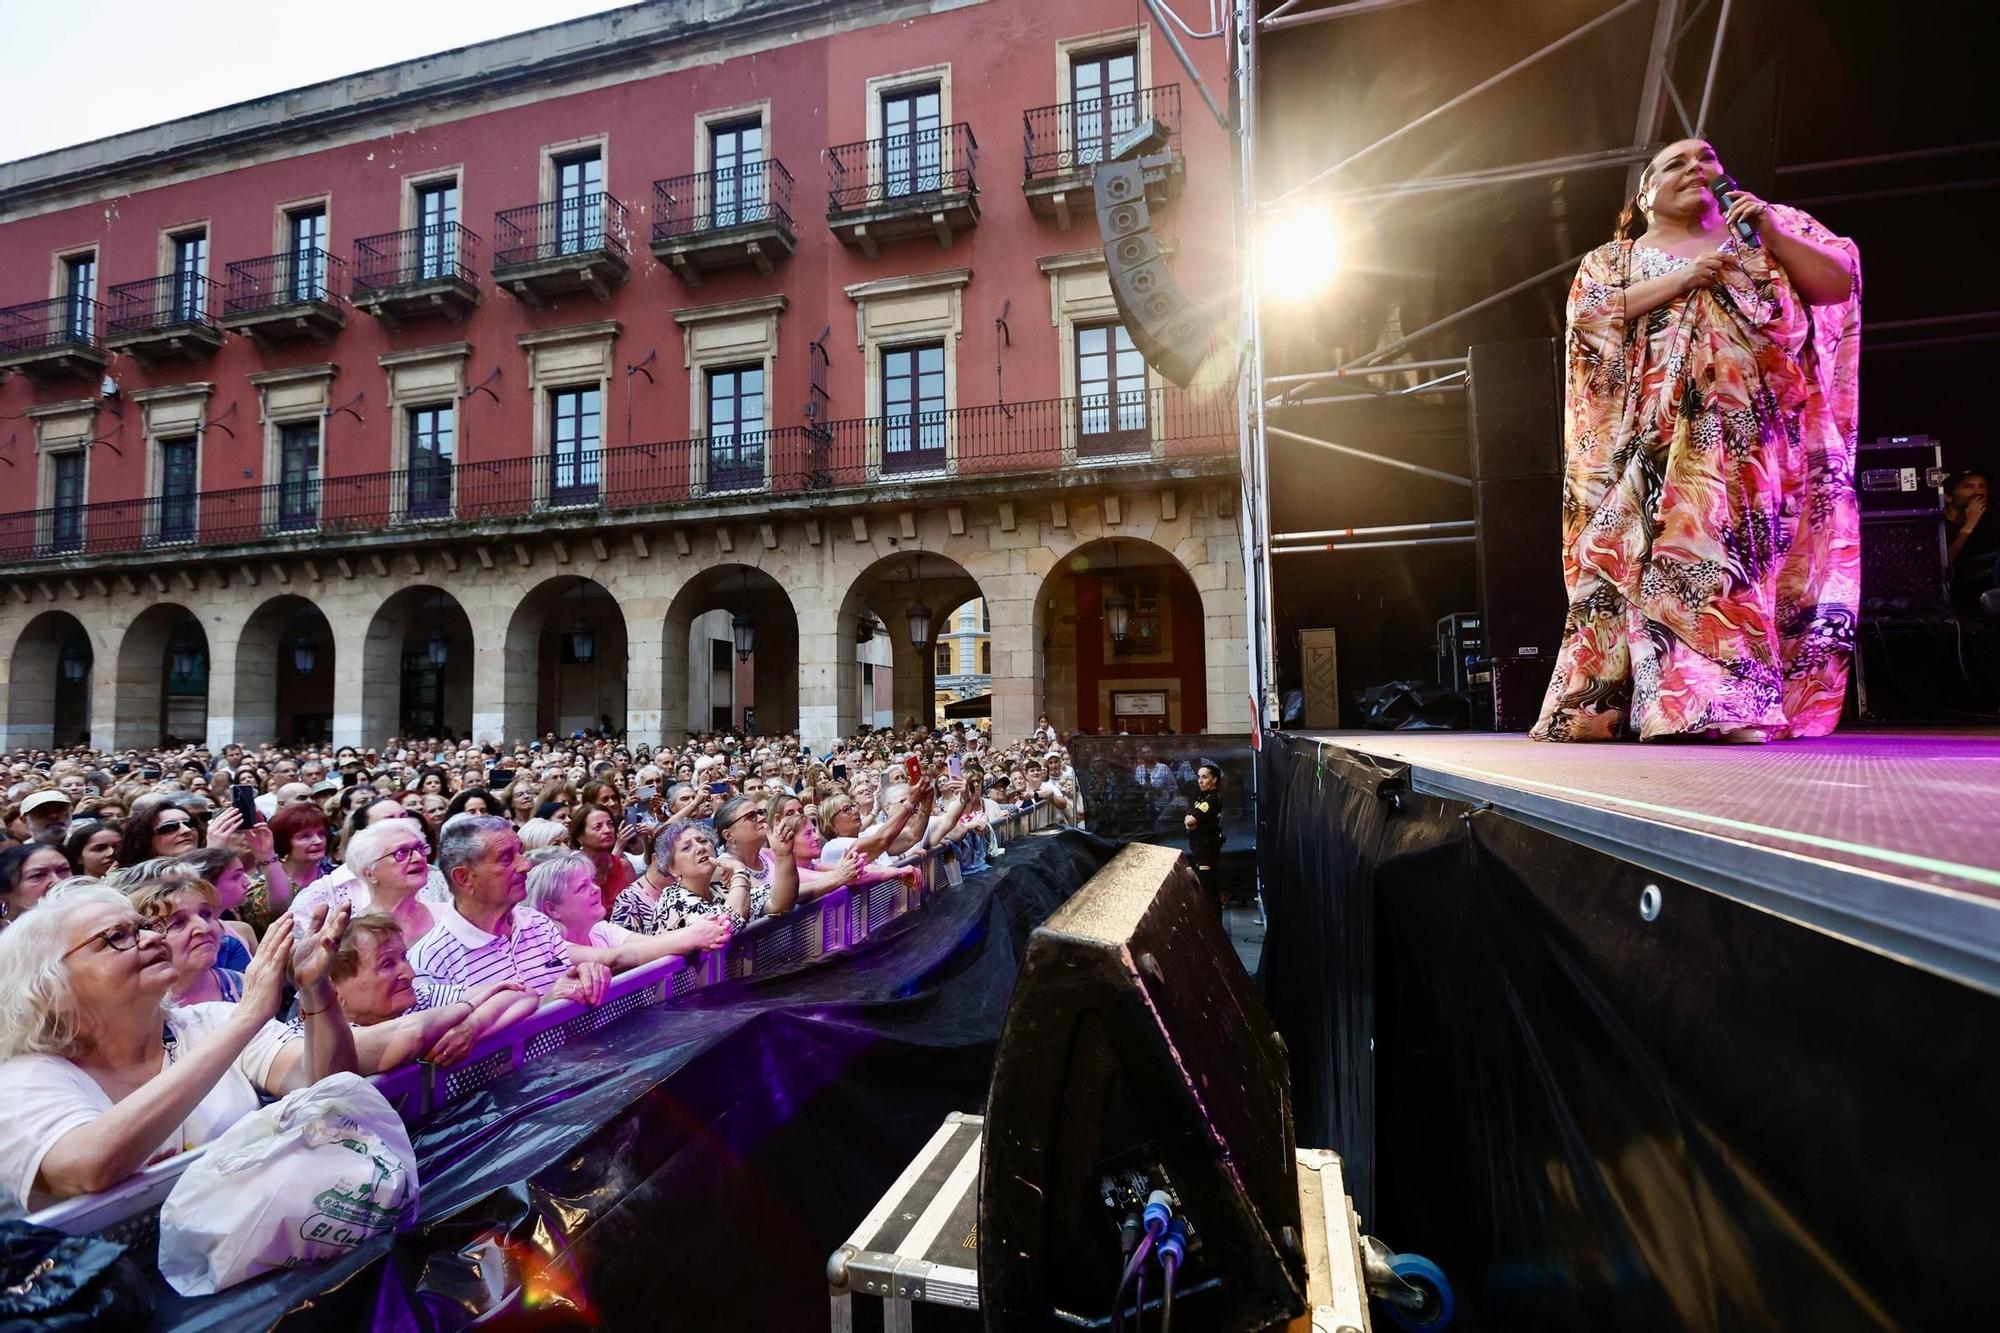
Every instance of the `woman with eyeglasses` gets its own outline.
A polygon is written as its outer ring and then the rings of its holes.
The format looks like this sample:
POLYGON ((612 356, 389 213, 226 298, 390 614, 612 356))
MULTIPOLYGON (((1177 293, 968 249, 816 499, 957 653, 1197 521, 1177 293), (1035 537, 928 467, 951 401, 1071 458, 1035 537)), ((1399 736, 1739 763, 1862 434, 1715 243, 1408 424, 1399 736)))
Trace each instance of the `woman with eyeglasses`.
POLYGON ((790 910, 798 901, 799 877, 793 849, 800 817, 790 816, 774 834, 761 795, 731 797, 716 813, 714 825, 725 863, 740 865, 750 874, 767 914, 780 914, 790 910))
POLYGON ((48 890, 72 875, 69 859, 59 847, 37 844, 23 844, 0 852, 0 930, 39 903, 48 890))
POLYGON ((387 819, 370 825, 351 837, 344 861, 345 876, 327 876, 294 900, 293 913, 300 916, 344 903, 357 913, 374 912, 391 915, 403 926, 407 939, 420 940, 435 922, 428 905, 419 895, 428 882, 430 870, 427 841, 418 823, 408 819, 387 819))
POLYGON ((10 1113, 0 1120, 0 1212, 41 1209, 61 1199, 110 1188, 152 1161, 205 1144, 259 1106, 259 1096, 281 1096, 333 1073, 357 1070, 356 1044, 326 971, 348 917, 344 909, 296 929, 288 916, 273 925, 250 964, 239 1003, 173 1006, 168 998, 178 976, 168 944, 118 891, 101 885, 80 885, 56 894, 0 937, 0 1102, 10 1113), (293 1033, 275 1019, 287 979, 299 990, 302 1031, 293 1033))

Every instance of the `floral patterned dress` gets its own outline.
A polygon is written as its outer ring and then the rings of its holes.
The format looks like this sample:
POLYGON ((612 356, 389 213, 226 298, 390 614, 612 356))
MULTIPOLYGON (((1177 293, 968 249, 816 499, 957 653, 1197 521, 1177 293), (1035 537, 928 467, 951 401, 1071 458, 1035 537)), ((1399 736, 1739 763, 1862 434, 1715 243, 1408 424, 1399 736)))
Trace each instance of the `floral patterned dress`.
POLYGON ((1860 317, 1859 250, 1799 210, 1772 206, 1788 231, 1848 250, 1857 279, 1849 299, 1834 306, 1810 307, 1766 250, 1728 242, 1724 280, 1630 321, 1624 318, 1623 289, 1691 262, 1638 242, 1611 242, 1585 257, 1568 300, 1565 412, 1564 572, 1569 606, 1564 638, 1534 737, 1549 740, 1653 739, 1750 728, 1772 739, 1827 734, 1842 709, 1859 591, 1858 515, 1853 483, 1860 317))

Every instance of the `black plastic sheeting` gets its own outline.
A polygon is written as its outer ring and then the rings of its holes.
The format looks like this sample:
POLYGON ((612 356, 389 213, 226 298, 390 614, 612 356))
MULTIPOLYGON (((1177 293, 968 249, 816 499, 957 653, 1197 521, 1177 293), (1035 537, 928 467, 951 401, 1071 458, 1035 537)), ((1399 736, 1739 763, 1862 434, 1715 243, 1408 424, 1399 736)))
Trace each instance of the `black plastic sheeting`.
POLYGON ((633 1016, 450 1107, 416 1131, 423 1218, 416 1228, 326 1268, 272 1275, 204 1300, 183 1300, 161 1286, 157 1328, 453 1330, 493 1309, 494 1292, 525 1283, 525 1299, 503 1316, 508 1327, 825 1329, 829 1307, 825 1263, 950 1112, 983 1108, 997 1040, 1027 934, 1116 852, 1116 842, 1068 831, 1013 843, 994 870, 969 877, 877 941, 801 972, 706 990, 682 1005, 633 1016))
POLYGON ((1991 1139, 2000 1110, 2000 1000, 1487 812, 1407 792, 1397 770, 1329 746, 1271 736, 1265 752, 1266 1003, 1291 1049, 1300 1142, 1346 1154, 1368 1232, 1439 1262, 1458 1290, 1458 1329, 1636 1331, 1951 1329, 1995 1326, 1994 1261, 2000 1254, 2000 1158, 1991 1139), (1637 910, 1644 885, 1662 888, 1664 908, 1651 924, 1637 910))

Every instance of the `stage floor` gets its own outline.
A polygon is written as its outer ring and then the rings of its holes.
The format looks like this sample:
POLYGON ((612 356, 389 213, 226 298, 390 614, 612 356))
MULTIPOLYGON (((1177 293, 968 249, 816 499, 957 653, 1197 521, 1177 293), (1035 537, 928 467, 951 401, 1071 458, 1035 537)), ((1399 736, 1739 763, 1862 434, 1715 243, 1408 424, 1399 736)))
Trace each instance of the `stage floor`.
POLYGON ((1512 816, 1667 873, 1718 890, 2000 993, 2000 730, 1851 730, 1827 738, 1761 746, 1538 743, 1517 735, 1426 732, 1304 733, 1305 739, 1409 767, 1414 789, 1475 804, 1486 802, 1512 816))

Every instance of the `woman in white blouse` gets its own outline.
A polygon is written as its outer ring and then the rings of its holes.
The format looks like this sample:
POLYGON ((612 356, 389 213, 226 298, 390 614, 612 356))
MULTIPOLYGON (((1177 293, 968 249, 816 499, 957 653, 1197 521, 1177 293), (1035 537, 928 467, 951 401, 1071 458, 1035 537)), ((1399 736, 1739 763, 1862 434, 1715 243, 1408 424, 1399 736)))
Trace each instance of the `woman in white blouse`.
POLYGON ((0 937, 0 1107, 0 1212, 38 1209, 65 1197, 107 1189, 154 1160, 207 1143, 259 1105, 259 1094, 281 1095, 333 1073, 357 1069, 356 1044, 326 971, 348 917, 345 907, 316 915, 309 926, 284 915, 266 932, 247 972, 240 1002, 173 1007, 166 1000, 177 974, 165 941, 119 892, 95 884, 53 893, 0 937), (287 976, 299 990, 302 1033, 275 1021, 287 976))

